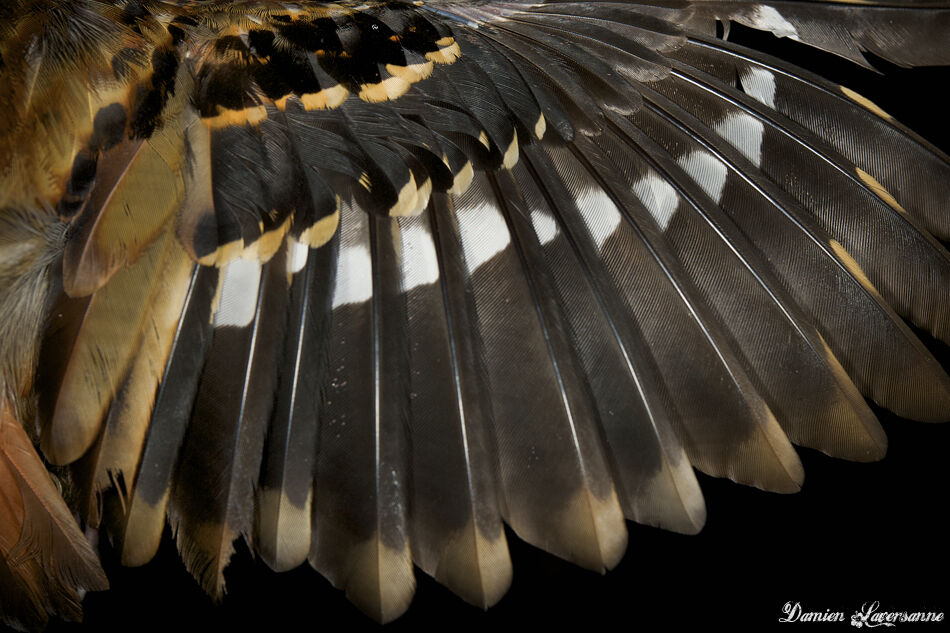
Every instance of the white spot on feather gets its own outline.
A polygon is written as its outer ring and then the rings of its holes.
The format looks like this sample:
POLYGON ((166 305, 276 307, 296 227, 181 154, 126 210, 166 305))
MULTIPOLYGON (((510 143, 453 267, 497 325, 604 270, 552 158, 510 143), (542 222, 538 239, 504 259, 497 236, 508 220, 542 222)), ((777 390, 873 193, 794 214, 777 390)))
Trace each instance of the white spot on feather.
POLYGON ((796 40, 800 39, 796 27, 786 19, 773 7, 765 5, 756 5, 749 17, 750 25, 754 28, 767 31, 771 31, 776 37, 787 37, 796 40))
POLYGON ((588 189, 579 193, 576 201, 586 225, 598 247, 602 249, 605 242, 617 229, 621 221, 621 215, 615 204, 603 190, 597 189, 588 189))
POLYGON ((249 260, 238 258, 227 265, 224 271, 221 293, 220 306, 215 316, 214 327, 247 327, 252 323, 256 310, 261 273, 261 264, 256 260, 249 260))
POLYGON ((289 274, 295 274, 300 272, 305 267, 308 260, 310 248, 308 244, 294 240, 290 240, 289 256, 287 262, 287 270, 289 274))
POLYGON ((708 152, 703 150, 696 150, 680 157, 677 161, 684 170, 706 193, 709 197, 717 203, 721 201, 722 194, 727 176, 728 170, 725 164, 708 152))
POLYGON ((373 296, 371 255, 366 244, 357 244, 342 248, 339 254, 338 269, 333 301, 334 308, 344 305, 364 303, 373 296))
POLYGON ((764 131, 764 126, 761 121, 748 114, 740 112, 729 113, 725 119, 716 125, 715 129, 717 133, 757 166, 761 166, 761 149, 764 131))
POLYGON ((679 196, 670 183, 652 172, 636 182, 633 187, 633 191, 652 215, 662 230, 667 228, 679 204, 679 196))
POLYGON ((504 250, 511 242, 510 234, 504 219, 496 207, 486 202, 481 202, 471 206, 457 209, 457 214, 462 240, 462 245, 469 273, 474 273, 476 269, 504 250))
POLYGON ((749 67, 742 72, 740 77, 743 90, 748 95, 772 109, 775 109, 775 101, 776 87, 775 76, 769 71, 760 67, 749 67))
POLYGON ((403 259, 404 290, 408 291, 419 286, 433 284, 439 281, 439 268, 437 255, 433 239, 423 216, 418 216, 400 222, 403 259))
POLYGON ((545 245, 551 242, 558 236, 559 232, 557 225, 553 217, 546 211, 539 209, 533 209, 531 212, 531 219, 536 234, 541 244, 545 245))

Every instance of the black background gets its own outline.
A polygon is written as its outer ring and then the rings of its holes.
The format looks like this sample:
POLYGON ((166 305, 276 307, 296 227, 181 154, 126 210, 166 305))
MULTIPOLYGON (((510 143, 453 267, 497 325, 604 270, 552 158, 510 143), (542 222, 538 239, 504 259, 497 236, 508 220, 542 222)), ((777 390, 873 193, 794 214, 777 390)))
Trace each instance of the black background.
MULTIPOLYGON (((707 527, 697 536, 682 536, 631 524, 627 555, 618 567, 604 576, 581 570, 524 544, 508 533, 515 570, 514 584, 504 599, 487 612, 468 606, 419 572, 417 596, 408 614, 385 628, 391 632, 432 626, 447 630, 472 627, 556 626, 700 630, 720 626, 732 629, 809 626, 777 624, 783 603, 799 600, 807 610, 844 612, 847 619, 863 602, 879 600, 882 609, 950 611, 947 571, 948 553, 945 514, 950 477, 946 455, 950 445, 950 425, 926 425, 881 414, 890 441, 888 457, 876 464, 855 464, 833 460, 811 450, 800 450, 807 477, 801 494, 787 496, 771 494, 700 475, 708 509, 707 527)), ((243 545, 227 573, 229 593, 221 606, 212 605, 183 568, 168 540, 157 560, 141 569, 119 569, 107 548, 104 555, 113 590, 86 597, 86 625, 57 625, 52 630, 175 629, 248 627, 252 629, 347 630, 379 629, 309 567, 276 576, 250 557, 243 545)), ((903 70, 876 60, 881 76, 787 41, 737 28, 731 38, 778 54, 857 90, 946 151, 950 146, 945 92, 950 81, 950 69, 903 70)), ((930 343, 946 367, 950 362, 946 345, 930 343)), ((905 625, 917 630, 937 630, 936 625, 905 625)), ((811 625, 840 630, 848 623, 811 625)))

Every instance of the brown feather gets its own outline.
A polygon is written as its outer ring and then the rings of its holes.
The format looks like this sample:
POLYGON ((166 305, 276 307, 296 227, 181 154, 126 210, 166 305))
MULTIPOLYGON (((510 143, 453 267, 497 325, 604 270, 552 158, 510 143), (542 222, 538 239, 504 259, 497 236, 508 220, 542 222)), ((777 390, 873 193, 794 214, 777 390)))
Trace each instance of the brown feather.
POLYGON ((18 626, 44 626, 50 614, 73 620, 81 618, 80 598, 86 590, 106 590, 108 583, 94 551, 76 524, 46 469, 21 425, 14 417, 12 408, 5 399, 0 399, 0 508, 12 511, 4 514, 4 521, 0 522, 0 581, 4 589, 2 600, 2 617, 18 626))
POLYGON ((64 288, 69 296, 86 296, 103 286, 118 269, 137 260, 145 249, 157 239, 165 226, 177 213, 184 196, 183 166, 185 162, 185 129, 189 122, 188 114, 184 114, 188 87, 185 80, 187 73, 182 69, 177 99, 171 103, 165 115, 166 125, 148 140, 133 139, 124 141, 102 155, 97 168, 96 181, 77 222, 76 232, 66 245, 64 256, 64 288))
POLYGON ((123 482, 119 492, 124 505, 126 486, 130 486, 138 465, 150 419, 156 391, 163 374, 188 287, 188 281, 194 265, 169 228, 154 247, 158 256, 143 258, 136 266, 148 266, 154 262, 155 266, 150 275, 156 282, 139 330, 133 334, 139 339, 134 348, 136 352, 125 377, 110 408, 100 440, 95 449, 86 454, 79 467, 84 473, 84 495, 81 501, 85 506, 83 514, 95 526, 99 521, 96 497, 115 482, 123 482))
POLYGON ((3 8, 11 11, 0 41, 0 57, 5 63, 0 79, 0 146, 0 177, 9 187, 0 188, 0 208, 41 204, 55 204, 62 194, 77 150, 92 134, 94 114, 103 106, 115 102, 128 103, 135 93, 135 86, 152 71, 147 62, 155 44, 113 19, 116 10, 97 3, 98 11, 84 2, 53 3, 5 2, 3 8), (117 78, 113 72, 113 60, 120 51, 137 51, 142 62, 126 64, 127 72, 117 78))
POLYGON ((50 352, 68 358, 61 380, 57 385, 39 385, 41 397, 49 400, 40 404, 41 445, 47 458, 58 464, 71 463, 83 455, 95 441, 111 403, 142 347, 142 334, 151 326, 152 306, 164 296, 166 283, 163 279, 164 262, 181 262, 180 251, 169 229, 162 240, 146 251, 138 264, 117 271, 108 284, 94 294, 80 317, 81 323, 72 344, 50 352))

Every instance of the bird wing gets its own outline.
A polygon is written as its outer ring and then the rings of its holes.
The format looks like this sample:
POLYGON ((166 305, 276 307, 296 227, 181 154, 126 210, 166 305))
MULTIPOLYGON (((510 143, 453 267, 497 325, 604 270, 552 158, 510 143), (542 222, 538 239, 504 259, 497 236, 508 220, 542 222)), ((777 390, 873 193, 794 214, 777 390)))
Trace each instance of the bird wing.
POLYGON ((857 462, 881 459, 887 440, 865 397, 909 418, 938 422, 950 412, 950 379, 908 324, 950 342, 949 279, 948 157, 860 95, 785 63, 715 37, 716 21, 733 21, 805 42, 866 65, 864 50, 899 64, 950 63, 943 3, 643 2, 188 2, 44 3, 23 1, 1 11, 0 105, 12 114, 0 123, 0 222, 10 237, 0 243, 0 328, 17 335, 0 345, 9 415, 34 424, 43 456, 64 470, 72 508, 86 524, 107 531, 127 565, 151 560, 169 522, 188 570, 218 600, 236 539, 243 538, 276 571, 309 562, 365 612, 384 622, 401 615, 413 597, 415 565, 472 604, 487 607, 502 597, 512 576, 504 525, 534 545, 595 571, 615 566, 626 548, 625 518, 685 533, 701 530, 707 512, 693 469, 779 493, 799 490, 804 473, 793 443, 857 462))

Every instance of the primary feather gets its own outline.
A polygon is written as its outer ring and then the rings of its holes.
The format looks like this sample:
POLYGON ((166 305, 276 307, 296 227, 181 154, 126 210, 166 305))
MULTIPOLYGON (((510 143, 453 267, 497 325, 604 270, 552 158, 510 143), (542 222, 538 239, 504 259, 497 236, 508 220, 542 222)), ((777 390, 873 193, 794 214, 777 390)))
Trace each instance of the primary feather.
POLYGON ((526 541, 587 568, 602 571, 618 563, 627 544, 624 518, 689 534, 702 529, 707 509, 693 469, 779 493, 799 490, 804 473, 793 443, 857 462, 881 459, 888 442, 865 397, 910 418, 934 421, 950 418, 950 378, 903 319, 946 341, 950 337, 948 221, 946 156, 858 94, 773 58, 713 37, 716 20, 738 22, 818 47, 866 65, 863 50, 902 65, 950 63, 948 8, 939 3, 744 2, 739 0, 323 2, 120 0, 17 0, 0 15, 0 178, 0 551, 0 614, 15 626, 36 628, 50 616, 79 618, 78 594, 104 585, 94 554, 48 481, 24 429, 33 429, 45 460, 58 465, 79 521, 110 534, 125 565, 150 561, 169 523, 187 569, 216 600, 225 592, 224 572, 239 537, 278 572, 309 562, 366 613, 385 622, 406 611, 415 589, 414 565, 472 604, 488 608, 505 594, 513 574, 504 524, 526 541), (42 522, 52 523, 54 537, 37 537, 42 522))

